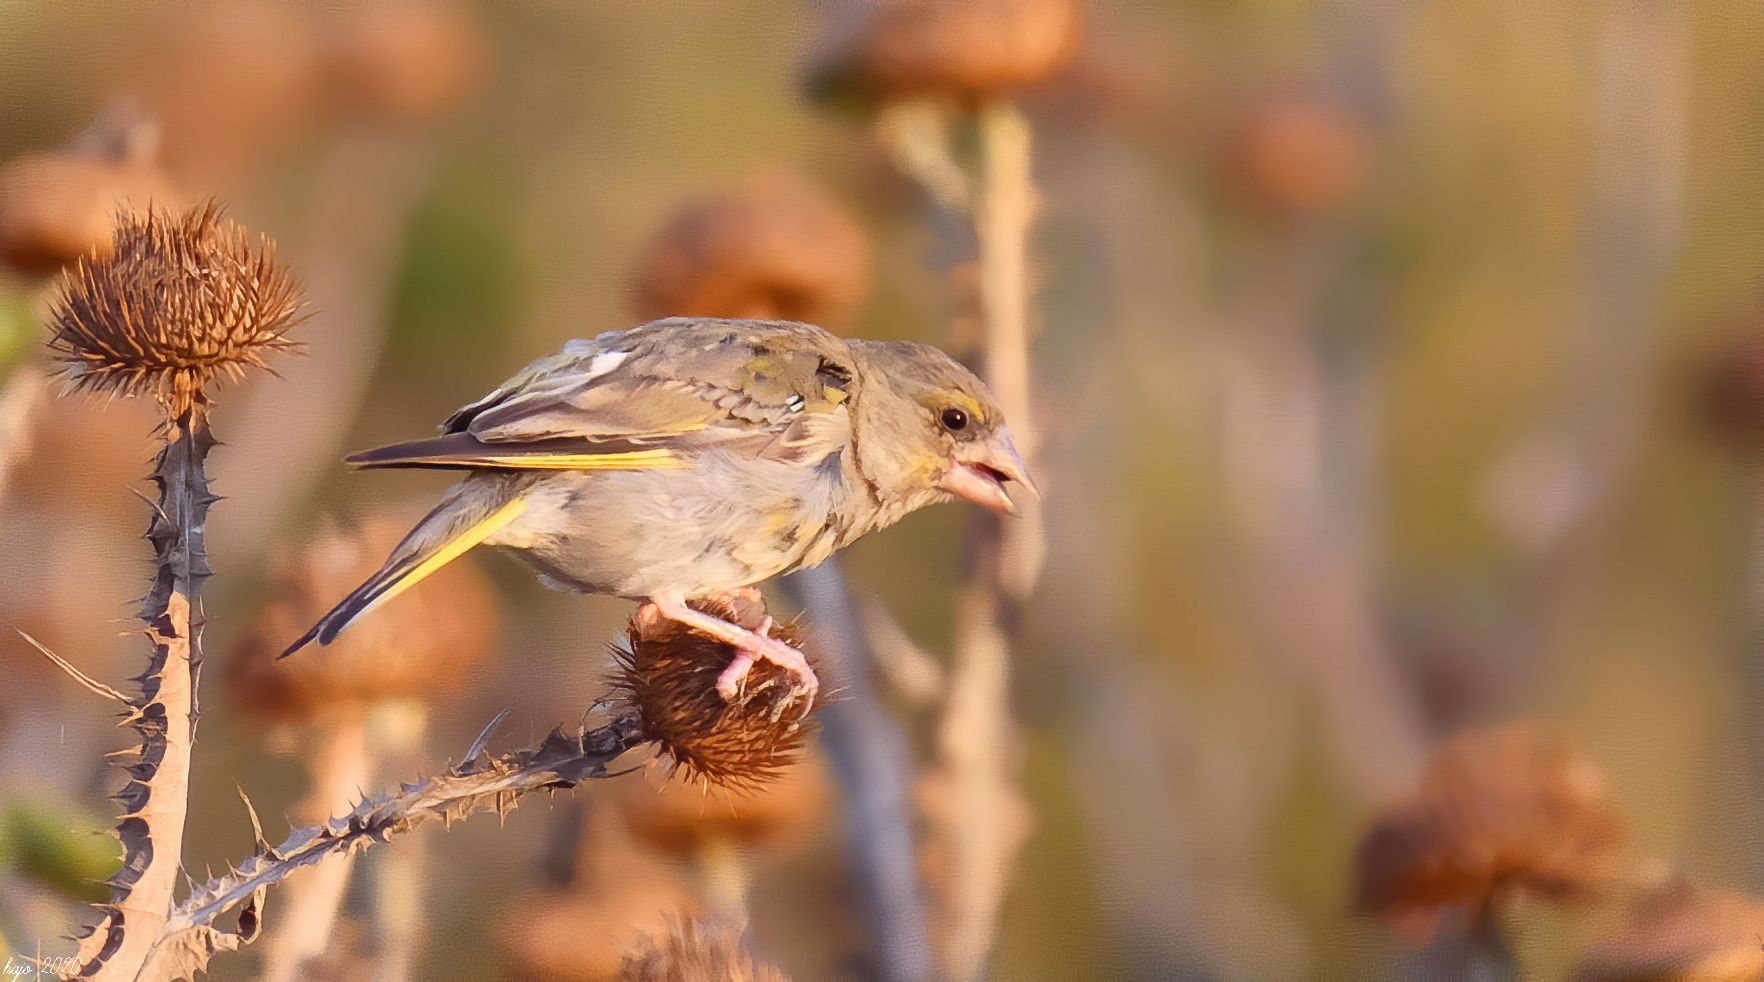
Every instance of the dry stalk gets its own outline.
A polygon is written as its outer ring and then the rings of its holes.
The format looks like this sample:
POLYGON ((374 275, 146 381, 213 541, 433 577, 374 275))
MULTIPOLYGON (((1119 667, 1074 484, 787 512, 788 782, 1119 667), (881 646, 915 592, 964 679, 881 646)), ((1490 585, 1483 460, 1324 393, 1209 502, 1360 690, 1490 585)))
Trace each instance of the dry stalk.
MULTIPOLYGON (((316 868, 287 884, 286 911, 269 943, 263 979, 267 982, 288 982, 301 977, 305 963, 325 952, 344 900, 353 865, 345 858, 316 868)), ((311 789, 295 812, 302 819, 322 820, 352 805, 361 788, 370 786, 372 763, 368 752, 365 716, 358 712, 348 712, 324 725, 319 749, 306 759, 311 789)))
MULTIPOLYGON (((284 335, 300 319, 298 287, 276 264, 268 240, 254 243, 211 202, 178 216, 155 210, 119 219, 113 255, 88 255, 65 275, 51 315, 55 348, 75 388, 154 396, 167 413, 151 478, 158 491, 146 536, 155 551, 154 576, 139 613, 152 649, 136 695, 124 697, 124 724, 137 731, 140 746, 122 762, 129 779, 116 798, 124 808, 114 832, 123 845, 122 867, 107 881, 113 892, 99 924, 86 935, 78 951, 78 976, 105 979, 142 979, 170 916, 181 864, 201 662, 201 585, 210 576, 203 539, 209 507, 217 498, 210 492, 204 464, 215 442, 208 424, 208 388, 220 377, 239 377, 249 368, 263 366, 266 353, 290 346, 284 335)), ((106 686, 87 686, 119 697, 106 686)))
POLYGON ((295 829, 278 844, 268 843, 252 814, 259 844, 253 854, 229 871, 196 887, 189 898, 173 909, 150 953, 142 978, 193 978, 216 952, 234 950, 258 936, 267 889, 299 869, 318 864, 330 856, 350 854, 437 820, 448 826, 476 812, 494 812, 503 818, 529 793, 573 788, 584 780, 614 776, 609 766, 621 755, 648 740, 642 716, 629 708, 601 727, 569 734, 556 730, 538 745, 491 757, 482 751, 488 728, 461 763, 440 774, 400 785, 397 790, 364 798, 346 814, 320 825, 295 829), (222 916, 238 911, 234 928, 216 926, 222 916))
MULTIPOLYGON (((981 976, 991 948, 1010 870, 1027 831, 1027 806, 1015 785, 1015 729, 1010 717, 1008 656, 1020 622, 1021 606, 1039 578, 1045 546, 1038 503, 1027 502, 1021 519, 1002 522, 990 516, 977 516, 974 527, 975 562, 957 608, 954 668, 939 743, 949 798, 940 809, 951 865, 946 883, 948 920, 941 958, 944 974, 959 980, 981 976)), ((1028 122, 1012 103, 997 100, 982 107, 978 118, 980 158, 973 196, 979 255, 981 304, 984 327, 984 373, 1032 468, 1039 443, 1030 406, 1027 252, 1036 203, 1030 170, 1031 134, 1028 122)))

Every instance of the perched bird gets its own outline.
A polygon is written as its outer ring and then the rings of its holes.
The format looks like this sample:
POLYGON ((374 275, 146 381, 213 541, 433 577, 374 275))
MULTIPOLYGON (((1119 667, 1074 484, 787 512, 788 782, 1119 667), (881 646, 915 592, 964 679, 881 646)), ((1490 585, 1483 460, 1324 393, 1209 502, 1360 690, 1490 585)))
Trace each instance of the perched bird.
POLYGON ((812 701, 818 682, 799 650, 770 635, 769 617, 722 619, 687 605, 690 599, 744 600, 750 610, 758 582, 817 563, 861 537, 927 505, 960 497, 1005 514, 1017 510, 1007 483, 1036 493, 995 401, 981 380, 939 349, 919 343, 843 340, 813 325, 784 321, 672 318, 568 343, 447 419, 440 436, 363 452, 348 459, 358 467, 453 468, 467 474, 395 549, 383 567, 295 642, 283 657, 315 640, 326 645, 351 623, 477 545, 497 546, 526 562, 548 586, 645 600, 658 613, 730 645, 738 654, 717 682, 722 696, 734 700, 755 660, 771 660, 797 677, 796 693, 812 701))

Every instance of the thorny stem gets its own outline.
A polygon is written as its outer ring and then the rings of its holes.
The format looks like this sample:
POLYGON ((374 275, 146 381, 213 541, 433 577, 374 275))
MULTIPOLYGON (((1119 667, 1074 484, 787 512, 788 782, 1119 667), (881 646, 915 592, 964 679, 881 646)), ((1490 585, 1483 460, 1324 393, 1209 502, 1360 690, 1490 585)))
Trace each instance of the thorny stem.
MULTIPOLYGON (((1015 738, 1008 708, 1008 656, 1020 616, 1020 607, 1039 577, 1044 543, 1038 505, 1026 501, 1023 518, 1002 524, 990 516, 978 518, 976 561, 957 611, 955 663, 948 708, 938 739, 950 782, 946 816, 953 863, 947 883, 949 916, 942 954, 944 973, 957 980, 982 976, 1015 854, 1025 834, 1025 805, 1013 784, 1011 746, 1015 738)), ((1036 204, 1030 170, 1030 129, 1026 118, 1010 103, 996 102, 983 107, 978 121, 981 159, 974 197, 985 342, 985 375, 1025 457, 1033 463, 1038 443, 1030 406, 1027 249, 1036 204)))
POLYGON ((113 892, 103 919, 80 944, 78 976, 102 979, 144 979, 150 954, 169 917, 180 872, 194 734, 199 713, 197 686, 201 662, 201 583, 210 575, 204 549, 204 527, 211 502, 204 463, 215 442, 208 427, 206 405, 199 396, 167 421, 152 478, 160 493, 146 534, 155 551, 155 576, 139 613, 153 647, 147 670, 137 678, 141 691, 130 703, 126 721, 141 737, 138 752, 125 767, 130 779, 115 797, 125 808, 114 831, 124 847, 121 869, 108 880, 113 892))
POLYGON ((420 778, 387 793, 366 797, 345 815, 319 825, 297 829, 273 846, 258 833, 258 846, 251 856, 230 871, 196 887, 189 898, 172 910, 161 934, 155 938, 148 969, 152 978, 185 978, 205 969, 214 952, 235 949, 257 937, 265 891, 296 870, 385 841, 435 819, 449 825, 474 813, 492 811, 503 817, 529 793, 573 788, 584 780, 614 776, 608 766, 621 755, 645 741, 642 724, 634 711, 627 711, 597 729, 568 734, 556 730, 538 745, 491 757, 476 747, 465 760, 437 776, 420 778), (238 927, 230 930, 215 927, 221 916, 237 909, 238 927))

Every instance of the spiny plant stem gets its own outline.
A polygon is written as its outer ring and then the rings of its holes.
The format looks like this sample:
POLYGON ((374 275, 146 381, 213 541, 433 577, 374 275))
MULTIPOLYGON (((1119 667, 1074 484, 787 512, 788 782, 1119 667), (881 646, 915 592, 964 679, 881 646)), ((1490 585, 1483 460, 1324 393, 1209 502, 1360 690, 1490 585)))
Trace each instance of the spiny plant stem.
POLYGON ((155 578, 139 612, 153 649, 126 718, 141 740, 137 753, 123 765, 130 779, 116 797, 123 807, 115 832, 123 846, 122 868, 107 881, 113 891, 103 919, 81 943, 78 976, 101 979, 141 979, 155 941, 170 918, 181 862, 193 745, 199 712, 197 689, 201 660, 201 584, 210 575, 204 548, 204 527, 212 501, 205 472, 206 457, 215 443, 208 426, 205 403, 199 397, 168 418, 152 476, 159 493, 146 535, 155 552, 155 578))
POLYGON ((259 844, 253 854, 228 872, 195 887, 188 899, 175 907, 155 939, 141 978, 189 978, 204 970, 217 951, 234 950, 257 937, 266 890, 300 868, 314 865, 331 856, 350 854, 437 819, 448 825, 477 812, 493 811, 502 817, 530 793, 573 788, 584 780, 616 776, 609 766, 624 753, 645 742, 644 726, 636 712, 626 711, 599 728, 569 734, 555 730, 541 744, 491 757, 475 746, 463 762, 436 776, 419 778, 387 793, 366 797, 346 814, 322 824, 294 830, 277 845, 268 842, 252 817, 259 844), (236 928, 221 928, 216 924, 229 911, 237 911, 236 928))

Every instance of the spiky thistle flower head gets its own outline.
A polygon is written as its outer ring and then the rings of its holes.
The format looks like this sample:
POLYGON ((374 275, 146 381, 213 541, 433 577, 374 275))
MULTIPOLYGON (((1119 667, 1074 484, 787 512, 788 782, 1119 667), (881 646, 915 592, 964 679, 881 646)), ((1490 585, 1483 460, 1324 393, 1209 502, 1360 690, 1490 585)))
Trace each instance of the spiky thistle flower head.
POLYGON ((110 255, 89 254, 64 273, 51 315, 51 343, 74 386, 97 391, 154 395, 174 416, 188 410, 218 377, 239 378, 252 367, 266 368, 265 354, 294 346, 285 334, 302 319, 303 300, 297 280, 275 261, 273 244, 266 236, 254 240, 211 199, 179 215, 156 207, 120 214, 110 255))
MULTIPOLYGON (((748 698, 727 703, 717 690, 717 678, 735 656, 733 648, 665 617, 645 617, 641 611, 630 621, 627 647, 613 647, 618 669, 611 681, 616 700, 637 710, 647 739, 689 779, 738 790, 758 789, 798 759, 810 726, 793 704, 781 705, 793 680, 787 671, 767 661, 756 662, 747 681, 748 698)), ((692 601, 694 608, 730 620, 735 614, 729 605, 714 601, 692 601)), ((772 635, 800 649, 800 641, 792 624, 774 625, 772 635)), ((805 652, 812 666, 820 669, 812 652, 805 652)))

